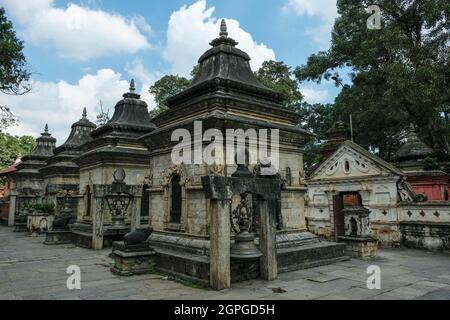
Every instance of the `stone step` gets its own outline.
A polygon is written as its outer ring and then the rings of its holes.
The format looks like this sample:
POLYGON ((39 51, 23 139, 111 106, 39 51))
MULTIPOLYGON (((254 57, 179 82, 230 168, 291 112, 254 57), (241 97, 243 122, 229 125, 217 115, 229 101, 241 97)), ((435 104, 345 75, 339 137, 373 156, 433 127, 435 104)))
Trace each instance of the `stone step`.
POLYGON ((348 260, 351 258, 345 254, 345 244, 341 243, 336 243, 325 241, 321 241, 321 242, 303 246, 279 249, 277 253, 278 263, 278 269, 279 273, 309 268, 333 263, 348 260))

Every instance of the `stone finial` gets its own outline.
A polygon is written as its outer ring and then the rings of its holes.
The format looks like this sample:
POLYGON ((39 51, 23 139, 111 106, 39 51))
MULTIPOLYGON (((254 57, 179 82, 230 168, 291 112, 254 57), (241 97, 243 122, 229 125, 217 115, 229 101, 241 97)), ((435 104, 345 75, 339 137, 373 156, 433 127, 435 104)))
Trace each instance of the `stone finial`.
POLYGON ((48 133, 49 129, 48 131, 48 124, 45 124, 45 127, 44 132, 47 133, 48 133))
POLYGON ((225 19, 222 19, 220 27, 220 31, 219 35, 222 37, 226 37, 228 36, 227 27, 225 19))
POLYGON ((131 79, 130 84, 130 90, 129 88, 130 93, 135 93, 136 88, 135 87, 135 83, 134 79, 131 79))
POLYGON ((83 119, 86 119, 87 117, 87 111, 86 107, 84 107, 82 115, 83 119))

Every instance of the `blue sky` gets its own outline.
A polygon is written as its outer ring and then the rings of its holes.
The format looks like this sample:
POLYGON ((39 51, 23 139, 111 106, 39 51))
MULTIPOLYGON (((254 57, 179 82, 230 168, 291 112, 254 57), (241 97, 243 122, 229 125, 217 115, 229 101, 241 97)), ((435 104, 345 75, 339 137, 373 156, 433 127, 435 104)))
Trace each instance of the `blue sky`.
MULTIPOLYGON (((9 0, 0 0, 0 6, 5 7, 8 18, 12 21, 19 36, 26 43, 25 52, 33 74, 33 92, 19 97, 0 95, 0 103, 9 105, 20 118, 20 125, 8 130, 14 134, 39 135, 46 122, 60 145, 68 135, 71 124, 80 118, 83 107, 88 107, 89 119, 94 120, 99 108, 99 101, 112 113, 115 104, 127 89, 129 78, 135 78, 144 99, 152 109, 155 103, 147 91, 150 85, 165 74, 187 75, 201 54, 209 47, 208 43, 218 34, 220 19, 226 18, 230 36, 240 42, 239 47, 250 55, 252 68, 256 70, 264 60, 275 59, 294 67, 305 63, 310 54, 328 48, 333 21, 336 16, 336 0, 181 0, 161 1, 135 0, 131 1, 113 0, 29 0, 25 1, 9 0)), ((313 84, 302 85, 301 90, 308 102, 332 102, 338 92, 333 83, 313 84)))

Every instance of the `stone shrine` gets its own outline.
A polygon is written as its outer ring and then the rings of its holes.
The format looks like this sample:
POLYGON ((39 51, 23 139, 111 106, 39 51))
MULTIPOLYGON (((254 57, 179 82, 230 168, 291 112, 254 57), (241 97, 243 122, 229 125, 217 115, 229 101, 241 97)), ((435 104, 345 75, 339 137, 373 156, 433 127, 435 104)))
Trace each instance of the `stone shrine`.
MULTIPOLYGON (((244 175, 253 179, 261 166, 259 162, 243 168, 225 162, 208 164, 204 162, 172 164, 172 151, 179 141, 172 141, 172 134, 177 128, 189 134, 194 141, 201 141, 196 145, 188 141, 182 141, 194 158, 208 150, 207 139, 201 140, 210 129, 218 136, 225 136, 226 130, 233 130, 237 139, 245 137, 249 129, 279 130, 279 144, 273 143, 271 147, 279 148, 279 167, 273 176, 284 186, 274 207, 277 228, 276 243, 279 272, 345 259, 343 245, 323 241, 306 230, 304 203, 305 186, 303 168, 303 148, 311 135, 297 125, 300 119, 298 114, 283 108, 281 96, 258 82, 249 65, 250 56, 236 47, 238 43, 228 36, 226 25, 222 20, 220 36, 211 42, 212 47, 200 57, 198 71, 189 88, 167 100, 168 110, 152 120, 158 128, 138 139, 148 146, 150 165, 149 194, 150 212, 149 223, 155 230, 148 240, 156 252, 155 261, 156 270, 193 281, 209 284, 215 264, 215 253, 213 246, 216 242, 211 238, 215 231, 215 206, 205 192, 205 186, 201 184, 204 177, 216 177, 231 178, 234 173, 243 169, 244 175)), ((259 260, 251 265, 231 260, 231 282, 257 277, 260 273, 259 260)), ((260 210, 257 203, 251 203, 255 217, 254 228, 259 233, 261 227, 258 222, 260 210)), ((229 240, 225 235, 217 246, 229 251, 229 241, 235 237, 231 232, 229 240)), ((240 194, 235 194, 230 201, 229 211, 233 211, 241 200, 240 194)), ((222 207, 219 219, 230 220, 229 212, 222 207)), ((256 241, 261 240, 257 234, 256 241)))
POLYGON ((116 104, 113 116, 106 124, 90 132, 91 139, 81 146, 82 153, 72 161, 80 168, 80 180, 79 189, 83 199, 78 206, 77 215, 77 221, 72 228, 74 244, 90 248, 100 249, 106 246, 111 246, 113 241, 119 240, 129 231, 138 227, 141 223, 146 224, 148 215, 141 207, 141 199, 147 187, 147 179, 149 172, 148 166, 150 154, 145 145, 138 140, 139 137, 154 130, 156 127, 150 120, 147 104, 140 99, 140 95, 136 94, 134 80, 130 84, 130 90, 123 95, 123 99, 116 104), (133 214, 127 216, 125 222, 128 227, 120 231, 111 227, 112 219, 110 210, 105 202, 104 197, 111 192, 111 185, 114 179, 113 174, 119 169, 123 169, 128 190, 133 196, 133 200, 128 211, 133 214))
MULTIPOLYGON (((24 156, 16 168, 17 170, 10 174, 8 177, 14 181, 14 187, 10 192, 10 217, 15 217, 16 222, 15 225, 17 231, 27 231, 27 216, 30 212, 28 207, 32 204, 43 201, 45 194, 42 175, 39 170, 46 165, 46 160, 53 156, 53 150, 55 149, 56 139, 52 137, 48 130, 48 125, 45 125, 45 130, 36 141, 37 145, 30 155, 24 156)), ((47 223, 44 227, 48 227, 47 223)))

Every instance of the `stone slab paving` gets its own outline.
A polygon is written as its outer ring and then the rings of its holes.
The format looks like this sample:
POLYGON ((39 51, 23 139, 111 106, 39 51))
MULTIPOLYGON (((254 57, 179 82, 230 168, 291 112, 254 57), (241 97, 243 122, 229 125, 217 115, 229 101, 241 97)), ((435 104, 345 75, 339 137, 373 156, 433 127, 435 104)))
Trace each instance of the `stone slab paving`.
POLYGON ((324 266, 281 274, 277 280, 270 282, 257 279, 241 283, 233 284, 233 288, 219 292, 184 285, 160 275, 153 274, 129 277, 121 277, 114 275, 109 271, 112 261, 109 255, 110 249, 99 251, 88 250, 70 245, 48 246, 43 244, 44 237, 30 237, 20 233, 14 233, 12 228, 0 226, 0 300, 21 300, 25 299, 42 300, 54 299, 75 300, 87 299, 91 300, 122 299, 142 300, 147 299, 201 300, 210 299, 251 300, 255 299, 292 300, 306 299, 349 300, 369 299, 380 300, 405 299, 441 299, 450 300, 450 254, 408 249, 381 249, 378 257, 368 261, 355 259, 324 266), (67 290, 66 283, 68 276, 65 271, 69 265, 78 265, 81 269, 81 290, 67 290), (370 264, 381 267, 381 290, 367 290, 367 268, 370 264))

